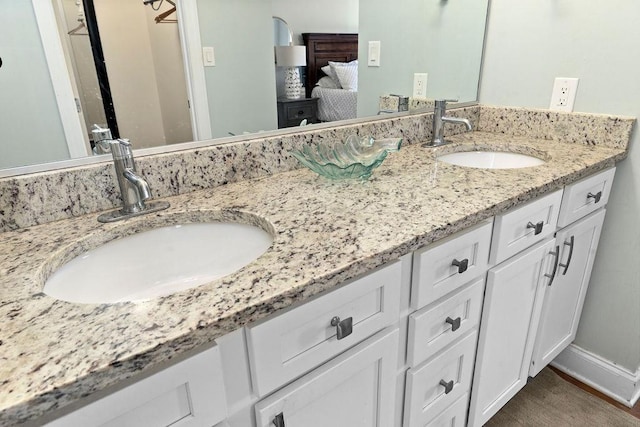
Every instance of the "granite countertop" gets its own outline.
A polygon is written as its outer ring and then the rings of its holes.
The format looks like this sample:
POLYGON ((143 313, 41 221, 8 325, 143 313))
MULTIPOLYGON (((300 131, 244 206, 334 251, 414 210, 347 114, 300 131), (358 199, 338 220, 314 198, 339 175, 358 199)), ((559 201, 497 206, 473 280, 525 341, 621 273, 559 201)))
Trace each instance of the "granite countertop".
POLYGON ((390 155, 367 182, 332 182, 303 169, 167 198, 171 205, 168 210, 113 224, 99 224, 94 214, 4 233, 0 246, 0 426, 33 419, 140 373, 206 344, 227 333, 395 259, 414 250, 531 199, 610 166, 626 156, 626 149, 534 139, 483 132, 473 132, 451 137, 452 144, 436 149, 413 144, 390 155), (53 299, 41 292, 48 272, 79 251, 124 234, 171 223, 195 222, 219 218, 259 224, 274 236, 273 246, 261 257, 239 271, 215 282, 165 297, 138 303, 98 304, 74 304, 53 299), (435 161, 435 151, 453 151, 472 145, 536 154, 548 160, 543 166, 509 170, 490 170, 458 167, 435 161))

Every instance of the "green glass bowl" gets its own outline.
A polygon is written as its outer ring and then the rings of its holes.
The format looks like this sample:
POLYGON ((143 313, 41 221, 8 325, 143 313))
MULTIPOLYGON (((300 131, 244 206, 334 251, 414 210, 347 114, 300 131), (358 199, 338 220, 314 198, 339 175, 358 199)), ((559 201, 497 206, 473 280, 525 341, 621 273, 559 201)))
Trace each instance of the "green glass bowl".
POLYGON ((302 164, 313 171, 327 178, 336 180, 347 179, 354 179, 367 180, 371 175, 373 170, 381 164, 390 152, 395 152, 399 150, 402 142, 402 138, 375 139, 371 137, 360 137, 356 135, 351 135, 344 142, 338 141, 317 143, 303 146, 301 150, 292 150, 291 154, 302 164))

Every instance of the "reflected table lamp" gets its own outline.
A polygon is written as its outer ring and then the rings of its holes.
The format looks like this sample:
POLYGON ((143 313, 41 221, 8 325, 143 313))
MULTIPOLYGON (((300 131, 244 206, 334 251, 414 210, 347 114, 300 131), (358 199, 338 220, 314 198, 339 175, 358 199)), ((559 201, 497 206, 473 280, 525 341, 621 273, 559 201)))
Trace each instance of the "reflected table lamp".
POLYGON ((276 64, 279 67, 285 67, 285 95, 287 99, 299 99, 302 95, 302 84, 300 78, 300 71, 298 67, 306 66, 306 46, 275 46, 276 64))

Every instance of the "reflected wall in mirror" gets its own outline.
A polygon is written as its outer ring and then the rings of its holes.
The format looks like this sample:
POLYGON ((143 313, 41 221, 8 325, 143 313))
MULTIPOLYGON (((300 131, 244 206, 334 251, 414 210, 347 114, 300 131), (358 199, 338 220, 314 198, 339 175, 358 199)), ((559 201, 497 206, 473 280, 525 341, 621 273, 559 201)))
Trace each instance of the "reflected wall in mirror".
POLYGON ((85 6, 78 0, 58 0, 53 3, 69 69, 70 79, 82 113, 86 139, 90 137, 93 124, 110 128, 114 137, 130 138, 139 148, 193 141, 182 54, 175 7, 169 1, 157 1, 147 6, 141 2, 126 0, 84 0, 85 6), (96 68, 102 60, 106 66, 102 70, 96 68))
MULTIPOLYGON (((476 101, 488 0, 408 0, 400 3, 372 0, 359 4, 357 0, 318 3, 298 0, 175 0, 180 19, 180 6, 191 5, 196 12, 194 24, 180 30, 197 34, 198 47, 182 41, 183 52, 159 66, 162 71, 170 67, 183 69, 183 61, 200 64, 197 71, 202 74, 202 91, 195 91, 193 73, 186 67, 187 93, 190 100, 194 139, 208 138, 207 132, 198 132, 199 126, 210 127, 212 137, 277 129, 276 103, 277 91, 273 51, 273 16, 278 16, 287 22, 293 33, 293 44, 302 44, 301 33, 355 33, 359 34, 358 101, 358 117, 376 116, 379 96, 389 93, 411 95, 414 72, 428 72, 428 97, 458 98, 462 101, 476 101), (381 67, 368 67, 366 61, 368 41, 381 41, 381 67), (215 66, 203 67, 202 46, 212 46, 215 52, 215 66), (196 97, 204 98, 209 112, 197 119, 196 97)), ((0 70, 0 89, 4 95, 0 107, 0 127, 4 132, 0 144, 0 169, 58 161, 87 154, 87 129, 69 125, 73 118, 59 108, 61 93, 53 88, 51 73, 67 64, 62 51, 55 57, 45 54, 36 17, 35 3, 49 3, 51 7, 76 0, 34 0, 30 2, 2 1, 1 25, 5 35, 0 42, 3 64, 0 70)), ((132 130, 120 132, 122 137, 130 137, 134 147, 143 147, 145 139, 166 144, 169 133, 188 135, 186 123, 166 126, 157 120, 142 120, 140 115, 147 110, 155 110, 155 117, 178 115, 162 111, 165 105, 169 109, 185 103, 184 86, 169 78, 170 83, 160 85, 175 90, 181 87, 180 94, 157 95, 155 100, 141 102, 128 110, 119 121, 132 123, 132 130), (166 140, 153 132, 161 130, 166 140)), ((143 26, 118 26, 116 30, 120 45, 140 39, 131 32, 143 26)), ((149 24, 152 29, 177 31, 179 24, 149 24)), ((163 80, 157 68, 147 72, 148 79, 163 80)), ((116 20, 127 14, 120 6, 111 11, 116 20)), ((113 0, 95 0, 97 12, 101 1, 110 9, 113 0)), ((153 18, 158 15, 147 6, 142 11, 153 18)), ((77 10, 71 12, 69 31, 76 27, 73 15, 77 10)), ((0 172, 0 176, 19 173, 28 169, 0 172)), ((143 0, 122 0, 130 7, 143 0)), ((154 36, 155 41, 164 46, 165 38, 154 36)), ((157 62, 152 53, 147 62, 157 62)), ((128 83, 131 90, 139 85, 128 83)), ((139 70, 125 69, 125 74, 139 70)))

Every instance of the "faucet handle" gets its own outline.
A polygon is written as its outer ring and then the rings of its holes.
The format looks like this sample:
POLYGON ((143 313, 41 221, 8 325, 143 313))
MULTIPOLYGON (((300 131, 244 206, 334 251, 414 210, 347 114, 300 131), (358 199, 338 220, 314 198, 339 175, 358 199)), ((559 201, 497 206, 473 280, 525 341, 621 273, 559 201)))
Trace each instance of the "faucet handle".
POLYGON ((447 104, 449 102, 458 102, 458 99, 438 99, 440 100, 435 100, 434 109, 441 111, 443 115, 444 114, 446 110, 447 104))
POLYGON ((132 145, 128 139, 114 139, 109 141, 110 146, 112 155, 114 159, 133 159, 132 149, 132 145))

